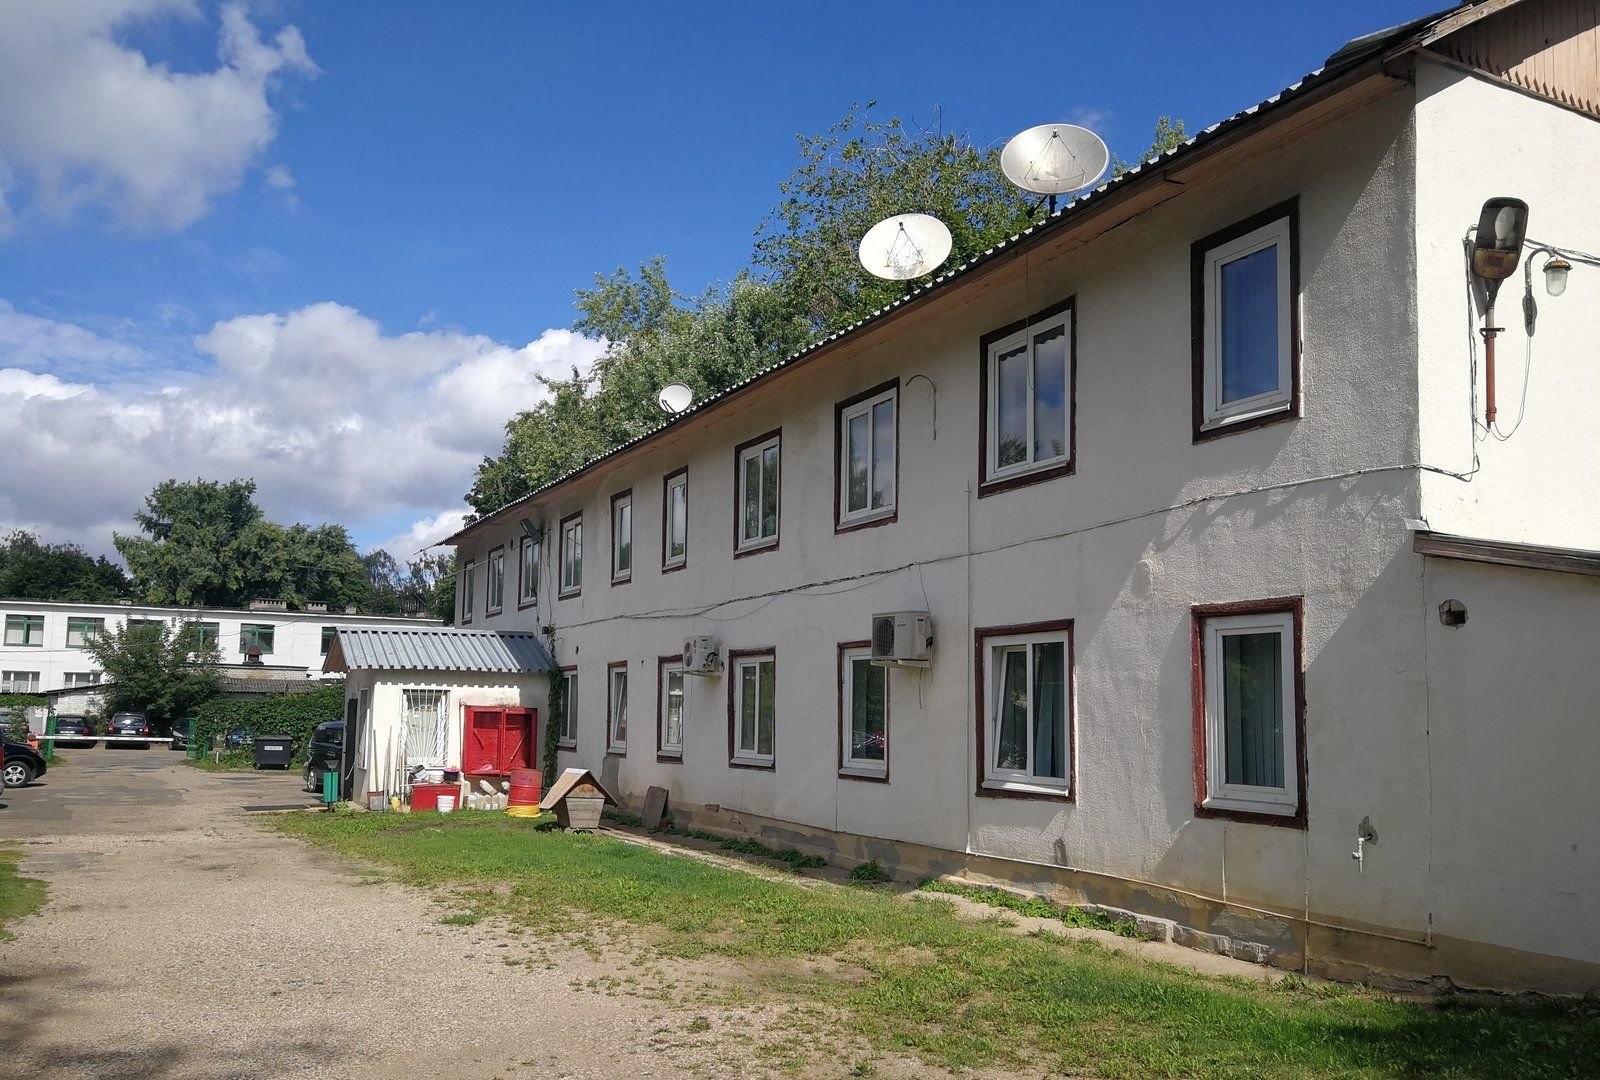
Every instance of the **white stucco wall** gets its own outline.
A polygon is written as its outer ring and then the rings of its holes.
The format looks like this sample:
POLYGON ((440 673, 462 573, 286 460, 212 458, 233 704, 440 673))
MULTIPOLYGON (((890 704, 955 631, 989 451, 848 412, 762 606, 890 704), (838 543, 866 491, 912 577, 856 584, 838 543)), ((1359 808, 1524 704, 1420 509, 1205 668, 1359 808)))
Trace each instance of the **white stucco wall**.
POLYGON ((1522 268, 1501 287, 1495 323, 1504 328, 1497 345, 1499 432, 1515 432, 1505 441, 1483 433, 1482 311, 1469 315, 1462 241, 1489 196, 1515 196, 1529 203, 1529 238, 1558 246, 1600 252, 1600 199, 1594 198, 1595 177, 1600 171, 1600 122, 1441 64, 1421 63, 1417 76, 1418 248, 1419 361, 1422 385, 1421 434, 1424 461, 1462 473, 1472 472, 1476 447, 1478 470, 1469 483, 1433 474, 1423 480, 1423 515, 1435 530, 1479 537, 1592 549, 1600 548, 1600 270, 1575 264, 1564 296, 1548 297, 1537 260, 1533 293, 1540 309, 1529 366, 1521 303, 1524 292, 1522 268), (1478 355, 1476 427, 1471 395, 1471 351, 1478 355))

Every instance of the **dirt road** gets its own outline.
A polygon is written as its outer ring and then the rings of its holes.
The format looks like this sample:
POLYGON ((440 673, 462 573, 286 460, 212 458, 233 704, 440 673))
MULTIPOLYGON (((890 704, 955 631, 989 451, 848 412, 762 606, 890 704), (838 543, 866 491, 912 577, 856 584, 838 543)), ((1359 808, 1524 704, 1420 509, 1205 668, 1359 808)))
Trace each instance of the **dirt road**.
MULTIPOLYGON (((16 940, 0 944, 0 1076, 98 1080, 261 1080, 296 1077, 402 1080, 407 1077, 500 1078, 743 1076, 761 1072, 761 1009, 654 999, 618 984, 618 964, 569 945, 535 942, 501 929, 440 924, 450 909, 422 892, 384 882, 259 827, 246 808, 305 803, 295 775, 198 773, 158 744, 153 750, 63 750, 64 763, 37 785, 4 793, 0 837, 23 843, 23 871, 50 883, 45 912, 14 925, 16 940)), ((819 1076, 847 1071, 830 1063, 819 1076)))

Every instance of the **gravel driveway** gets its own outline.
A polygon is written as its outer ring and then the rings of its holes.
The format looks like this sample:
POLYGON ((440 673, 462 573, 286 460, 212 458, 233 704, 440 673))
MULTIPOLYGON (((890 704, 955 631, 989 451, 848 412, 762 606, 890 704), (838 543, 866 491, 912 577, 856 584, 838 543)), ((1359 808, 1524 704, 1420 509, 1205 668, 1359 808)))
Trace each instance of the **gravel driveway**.
MULTIPOLYGON (((312 1077, 395 1080, 424 1076, 460 1078, 750 1076, 766 1018, 759 1006, 688 1006, 619 989, 619 963, 568 944, 541 942, 483 926, 442 926, 447 909, 423 892, 362 877, 358 869, 264 830, 250 820, 245 807, 303 803, 295 775, 207 774, 186 767, 158 744, 153 750, 66 750, 42 783, 5 793, 0 836, 24 843, 23 871, 50 883, 44 913, 13 925, 16 940, 0 944, 0 1076, 156 1080, 312 1077)), ((844 1075, 837 1058, 816 1074, 844 1075)))

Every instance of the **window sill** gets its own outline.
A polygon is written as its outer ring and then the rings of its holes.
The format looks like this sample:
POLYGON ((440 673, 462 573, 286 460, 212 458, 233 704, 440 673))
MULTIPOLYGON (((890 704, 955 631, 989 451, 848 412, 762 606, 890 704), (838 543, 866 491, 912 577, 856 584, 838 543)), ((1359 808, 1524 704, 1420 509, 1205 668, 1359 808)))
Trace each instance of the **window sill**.
POLYGON ((768 771, 775 771, 775 759, 771 757, 762 758, 748 757, 733 757, 729 763, 730 768, 738 768, 768 771))
POLYGON ((577 749, 577 744, 575 740, 567 741, 562 740, 557 742, 557 748, 558 752, 575 752, 577 749))
POLYGON ((498 607, 494 608, 486 609, 485 616, 487 618, 493 617, 501 615, 503 611, 503 607, 498 607))
POLYGON ((776 550, 778 546, 778 538, 774 537, 766 540, 748 543, 737 546, 734 553, 736 559, 769 551, 776 550))
POLYGON ((558 594, 557 600, 567 600, 579 597, 581 594, 581 587, 570 591, 565 591, 558 594))
POLYGON ((896 506, 868 514, 864 514, 838 521, 835 527, 835 533, 842 533, 858 529, 881 526, 895 523, 898 519, 898 511, 896 506))
POLYGON ((627 749, 626 745, 618 746, 613 745, 608 747, 606 751, 606 756, 626 757, 627 753, 627 749))
POLYGON ((1292 399, 1234 415, 1206 420, 1195 430, 1193 442, 1199 443, 1231 433, 1253 429, 1299 417, 1299 413, 1292 399))
POLYGON ((1207 798, 1195 808, 1196 816, 1303 829, 1306 824, 1303 806, 1253 802, 1222 797, 1207 798))
POLYGON ((657 754, 657 759, 658 763, 668 763, 681 764, 683 760, 683 755, 681 749, 676 750, 660 750, 657 754))
POLYGON ((1011 781, 986 780, 976 793, 980 797, 1024 799, 1066 802, 1074 801, 1073 793, 1067 788, 1023 783, 1011 781))
POLYGON ((1065 460, 985 478, 979 486, 978 497, 980 498, 1006 491, 1029 486, 1075 473, 1075 459, 1069 458, 1065 460))
POLYGON ((686 559, 680 559, 675 562, 663 563, 661 573, 668 573, 683 570, 686 566, 686 559))
POLYGON ((839 770, 838 774, 839 778, 862 781, 887 783, 889 779, 887 767, 881 768, 870 768, 861 766, 847 765, 839 770))
POLYGON ((537 596, 519 601, 516 609, 520 611, 538 606, 537 605, 537 596))
POLYGON ((629 574, 621 576, 614 576, 611 580, 611 585, 614 586, 626 584, 631 582, 631 571, 629 574))

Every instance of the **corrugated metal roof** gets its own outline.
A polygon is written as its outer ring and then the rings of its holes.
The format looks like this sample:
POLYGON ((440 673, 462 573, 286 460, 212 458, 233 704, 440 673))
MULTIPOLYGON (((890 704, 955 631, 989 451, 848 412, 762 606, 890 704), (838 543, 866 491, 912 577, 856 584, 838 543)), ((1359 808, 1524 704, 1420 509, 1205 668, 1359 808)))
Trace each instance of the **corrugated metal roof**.
POLYGON ((1144 162, 1067 203, 1046 220, 1000 242, 989 249, 911 289, 902 298, 833 333, 816 340, 795 353, 718 392, 710 394, 651 429, 604 452, 513 501, 476 519, 437 544, 449 544, 554 488, 694 417, 714 404, 801 361, 824 348, 861 331, 903 307, 962 280, 978 268, 1014 252, 1025 242, 1070 226, 1090 208, 1098 207, 1113 191, 1160 180, 1160 173, 1151 166, 1164 168, 1249 123, 1359 67, 1363 62, 1388 53, 1399 56, 1423 41, 1431 31, 1447 23, 1470 20, 1474 8, 1494 7, 1495 0, 1467 0, 1460 4, 1411 22, 1353 40, 1331 56, 1324 66, 1263 101, 1210 126, 1178 146, 1144 162))
POLYGON ((434 629, 340 627, 324 670, 405 670, 470 672, 527 673, 553 670, 556 665, 536 633, 442 628, 434 629))

